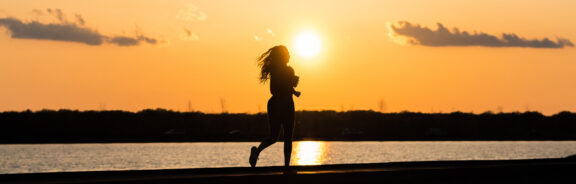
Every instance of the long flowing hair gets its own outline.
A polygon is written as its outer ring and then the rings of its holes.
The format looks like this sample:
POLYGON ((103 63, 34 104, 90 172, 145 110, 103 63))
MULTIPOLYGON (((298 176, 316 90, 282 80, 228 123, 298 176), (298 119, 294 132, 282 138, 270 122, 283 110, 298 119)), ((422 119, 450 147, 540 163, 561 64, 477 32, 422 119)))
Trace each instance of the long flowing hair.
POLYGON ((290 56, 287 48, 283 45, 279 45, 271 48, 265 52, 257 59, 258 63, 258 68, 259 66, 261 70, 259 79, 261 83, 264 83, 269 80, 272 73, 288 61, 290 56))

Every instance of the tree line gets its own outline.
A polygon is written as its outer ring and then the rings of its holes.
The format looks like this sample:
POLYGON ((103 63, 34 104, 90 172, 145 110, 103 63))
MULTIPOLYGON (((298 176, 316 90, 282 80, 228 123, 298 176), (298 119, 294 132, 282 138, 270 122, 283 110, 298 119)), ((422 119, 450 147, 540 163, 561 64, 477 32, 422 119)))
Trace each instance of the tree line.
MULTIPOLYGON (((262 113, 256 114, 229 113, 217 114, 209 114, 198 112, 179 112, 162 109, 148 109, 137 112, 117 111, 88 111, 68 110, 14 111, 0 112, 0 143, 21 143, 128 142, 173 142, 196 141, 258 141, 268 135, 267 115, 262 113)), ((460 112, 444 113, 425 113, 413 112, 383 113, 372 111, 349 111, 345 112, 327 111, 297 111, 294 138, 298 140, 324 140, 357 141, 374 140, 378 141, 391 140, 576 140, 576 113, 565 111, 549 116, 536 112, 493 113, 489 112, 478 114, 460 112)))

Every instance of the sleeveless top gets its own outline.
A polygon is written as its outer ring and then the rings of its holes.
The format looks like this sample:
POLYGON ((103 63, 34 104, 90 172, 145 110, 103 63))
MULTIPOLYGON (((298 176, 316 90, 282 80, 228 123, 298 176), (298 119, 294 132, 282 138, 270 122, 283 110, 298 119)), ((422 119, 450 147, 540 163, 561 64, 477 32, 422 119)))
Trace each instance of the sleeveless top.
POLYGON ((298 83, 298 76, 295 76, 293 68, 289 66, 283 66, 279 68, 278 69, 271 72, 270 81, 270 91, 273 96, 290 97, 294 92, 294 87, 296 87, 298 83))

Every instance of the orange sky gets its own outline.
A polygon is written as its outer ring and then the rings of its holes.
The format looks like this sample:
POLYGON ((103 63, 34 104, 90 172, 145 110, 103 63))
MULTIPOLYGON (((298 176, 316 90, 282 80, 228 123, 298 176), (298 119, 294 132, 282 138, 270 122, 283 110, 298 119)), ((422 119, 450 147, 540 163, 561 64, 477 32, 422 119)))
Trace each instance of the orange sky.
POLYGON ((403 20, 435 30, 438 22, 451 29, 456 27, 462 31, 481 32, 497 36, 503 33, 512 33, 527 39, 561 38, 576 42, 576 10, 576 2, 559 0, 553 1, 326 1, 143 1, 139 0, 125 1, 108 0, 94 1, 57 1, 0 0, 0 20, 11 17, 25 22, 62 23, 54 14, 48 14, 47 9, 60 9, 68 22, 78 24, 75 15, 81 16, 85 22, 83 26, 108 37, 123 36, 135 38, 140 35, 156 39, 158 43, 121 46, 106 41, 99 46, 69 41, 12 38, 13 34, 6 26, 0 26, 0 111, 14 110, 67 109, 115 109, 136 111, 147 108, 164 108, 186 112, 190 100, 193 110, 212 113, 221 112, 221 99, 225 100, 225 110, 234 113, 264 111, 269 94, 268 86, 259 83, 255 58, 271 46, 285 44, 293 51, 292 45, 299 32, 307 30, 318 34, 322 43, 321 51, 316 57, 305 59, 292 52, 291 64, 302 79, 298 88, 303 95, 295 100, 297 110, 379 110, 380 100, 385 102, 387 112, 409 111, 434 112, 462 111, 479 113, 490 110, 516 111, 535 110, 550 114, 565 110, 576 111, 576 53, 573 47, 555 48, 459 46, 436 47, 400 44, 390 37, 389 24, 403 20))

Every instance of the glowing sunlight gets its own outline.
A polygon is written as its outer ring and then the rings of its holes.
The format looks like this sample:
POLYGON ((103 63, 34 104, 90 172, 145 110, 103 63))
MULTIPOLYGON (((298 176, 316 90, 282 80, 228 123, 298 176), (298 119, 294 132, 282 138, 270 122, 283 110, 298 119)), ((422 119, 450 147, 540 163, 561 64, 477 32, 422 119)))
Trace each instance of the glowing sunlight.
POLYGON ((303 141, 301 142, 296 142, 294 150, 295 151, 294 162, 297 165, 318 165, 324 163, 324 157, 326 150, 326 146, 325 142, 317 141, 303 141))
POLYGON ((320 51, 322 44, 321 46, 321 41, 319 37, 315 32, 310 31, 306 31, 304 32, 300 32, 296 37, 294 43, 294 48, 297 54, 302 57, 308 59, 312 58, 316 56, 317 56, 320 51))

